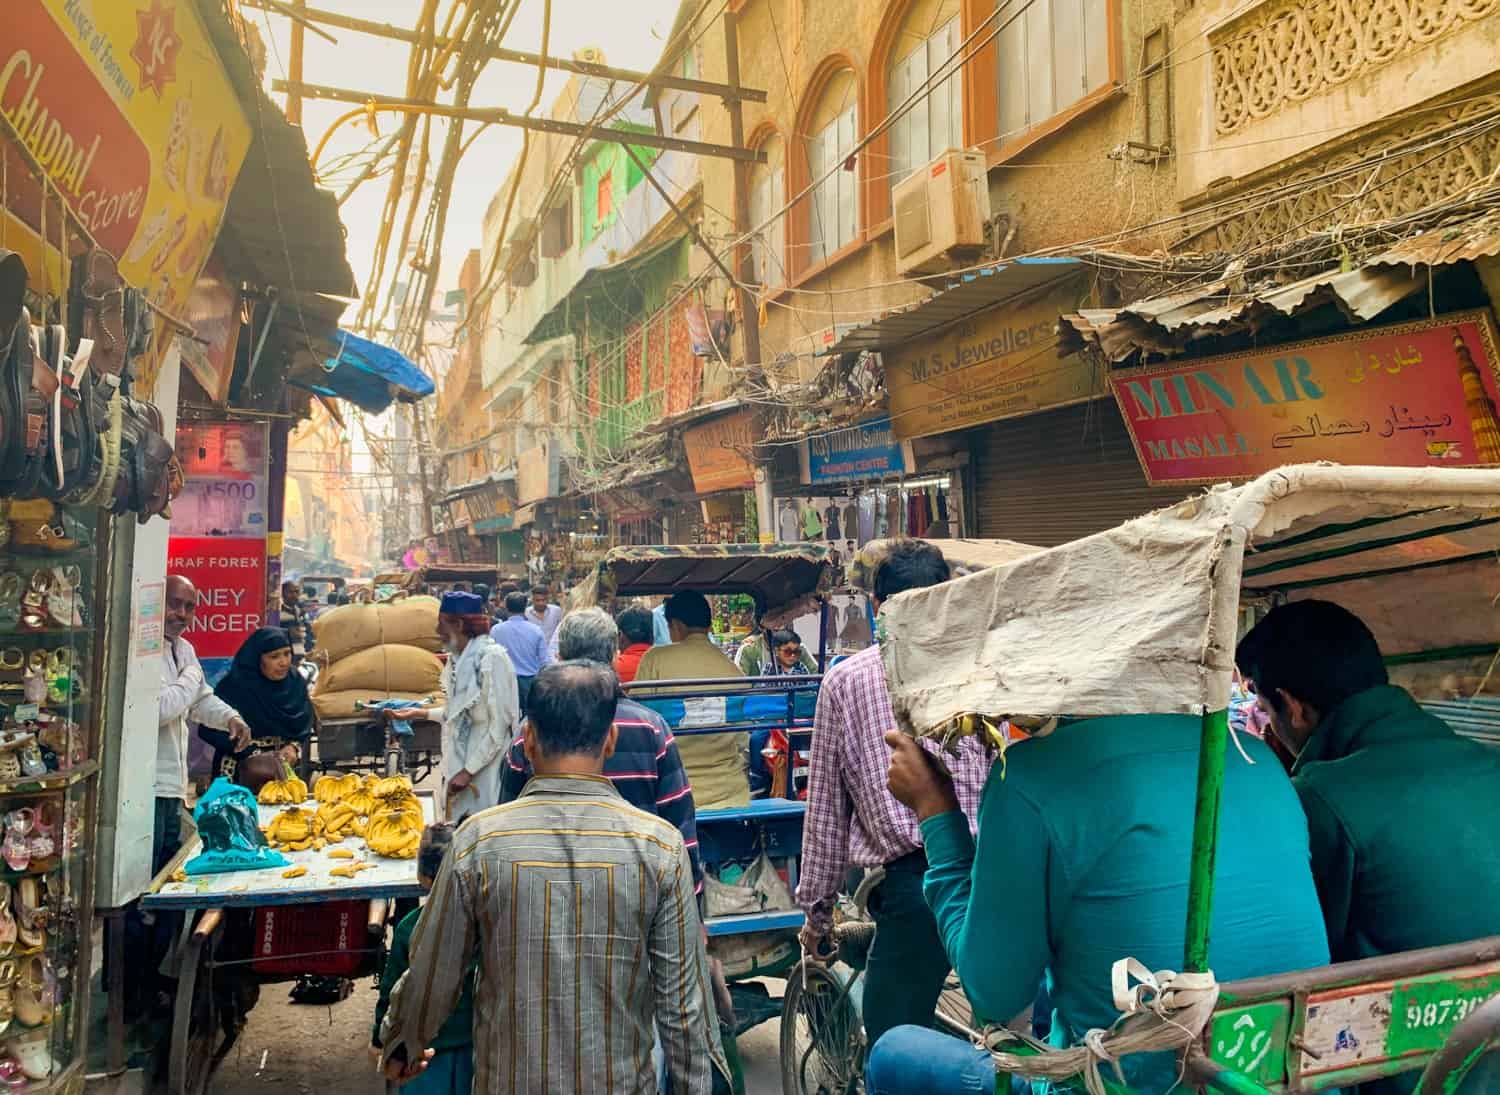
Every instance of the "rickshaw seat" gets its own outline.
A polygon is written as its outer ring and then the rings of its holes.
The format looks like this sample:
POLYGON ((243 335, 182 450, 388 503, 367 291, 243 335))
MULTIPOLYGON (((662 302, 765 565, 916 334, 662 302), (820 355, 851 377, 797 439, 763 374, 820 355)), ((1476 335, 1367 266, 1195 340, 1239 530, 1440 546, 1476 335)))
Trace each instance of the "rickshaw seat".
POLYGON ((774 820, 799 819, 805 815, 806 804, 802 801, 779 798, 753 799, 747 806, 699 810, 696 816, 698 825, 734 822, 762 822, 774 820))

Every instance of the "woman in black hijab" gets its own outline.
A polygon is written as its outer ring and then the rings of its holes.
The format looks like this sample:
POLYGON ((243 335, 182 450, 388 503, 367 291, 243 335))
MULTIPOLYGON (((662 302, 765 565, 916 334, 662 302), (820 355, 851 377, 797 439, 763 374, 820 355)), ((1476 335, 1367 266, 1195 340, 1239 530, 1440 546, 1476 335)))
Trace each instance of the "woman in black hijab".
POLYGON ((301 755, 301 747, 311 736, 313 713, 305 680, 293 670, 292 641, 284 629, 265 627, 252 634, 236 653, 231 668, 215 688, 216 695, 234 708, 250 727, 252 740, 248 746, 236 752, 229 733, 200 726, 200 737, 215 749, 213 774, 246 784, 238 775, 240 766, 249 758, 258 754, 275 753, 287 766, 295 766, 301 755))

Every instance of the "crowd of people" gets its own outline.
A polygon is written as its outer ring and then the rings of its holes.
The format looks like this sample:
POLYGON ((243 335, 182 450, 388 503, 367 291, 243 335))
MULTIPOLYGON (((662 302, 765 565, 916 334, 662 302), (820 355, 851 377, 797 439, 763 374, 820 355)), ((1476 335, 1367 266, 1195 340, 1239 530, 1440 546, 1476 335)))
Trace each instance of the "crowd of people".
MULTIPOLYGON (((429 1092, 554 1091, 580 1086, 619 1093, 728 1091, 730 1082, 703 919, 697 811, 744 805, 751 795, 745 734, 674 735, 662 716, 630 695, 672 695, 693 680, 752 690, 757 678, 818 671, 795 632, 763 629, 731 661, 710 638, 710 604, 700 593, 678 593, 659 605, 562 612, 545 591, 477 588, 443 594, 438 627, 447 652, 444 706, 390 711, 391 719, 430 718, 443 724, 440 823, 426 833, 418 864, 428 900, 397 925, 371 1042, 389 1081, 429 1092)), ((881 872, 868 904, 875 925, 862 1000, 871 1093, 994 1090, 994 1065, 986 1051, 933 1029, 934 1006, 954 970, 978 1018, 1070 1044, 1116 1021, 1110 967, 1127 955, 1154 969, 1176 968, 1183 955, 1200 732, 1196 717, 1151 714, 1048 721, 1012 736, 1003 766, 972 738, 947 755, 897 732, 880 651, 872 647, 827 670, 817 697, 798 888, 804 954, 829 957, 835 904, 853 869, 881 872)), ((1280 752, 1248 733, 1224 770, 1211 931, 1213 971, 1220 983, 1500 934, 1499 756, 1455 733, 1391 683, 1371 631, 1343 607, 1311 599, 1274 608, 1237 648, 1239 680, 1280 752)), ((291 669, 297 620, 252 635, 222 682, 210 690, 184 633, 197 603, 191 582, 168 580, 154 862, 160 869, 177 847, 189 719, 214 746, 216 771, 238 779, 261 757, 295 763, 312 727, 305 686, 291 669)), ((950 580, 949 563, 929 542, 895 541, 875 573, 873 603, 950 580)), ((1140 1055, 1119 1063, 1139 1091, 1168 1091, 1179 1079, 1172 1055, 1140 1055)), ((1367 1086, 1371 1095, 1411 1091, 1400 1076, 1367 1086)))

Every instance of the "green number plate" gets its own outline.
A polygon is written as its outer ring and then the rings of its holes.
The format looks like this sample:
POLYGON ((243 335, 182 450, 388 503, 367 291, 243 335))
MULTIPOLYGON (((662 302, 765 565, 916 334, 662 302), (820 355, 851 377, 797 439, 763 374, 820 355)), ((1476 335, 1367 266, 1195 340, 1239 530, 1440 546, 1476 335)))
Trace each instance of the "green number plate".
POLYGON ((1209 1047, 1211 1059, 1250 1078, 1263 1086, 1281 1085, 1286 1079, 1287 1042, 1290 1028, 1291 1004, 1285 999, 1250 1006, 1228 1009, 1215 1013, 1210 1030, 1209 1047))
POLYGON ((1430 1053, 1438 1049, 1457 1025, 1473 1010, 1500 991, 1500 970, 1465 975, 1448 974, 1439 979, 1398 982, 1393 990, 1391 1022, 1386 1045, 1387 1056, 1397 1057, 1416 1052, 1430 1053))

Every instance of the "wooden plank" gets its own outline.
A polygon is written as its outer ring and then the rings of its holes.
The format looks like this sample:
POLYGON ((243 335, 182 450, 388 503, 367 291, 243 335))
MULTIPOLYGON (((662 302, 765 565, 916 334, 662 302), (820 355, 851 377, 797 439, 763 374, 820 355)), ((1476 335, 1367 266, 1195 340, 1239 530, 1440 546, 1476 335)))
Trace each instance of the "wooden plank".
POLYGON ((272 85, 274 91, 309 98, 380 107, 411 108, 437 116, 463 119, 615 143, 626 144, 754 163, 765 162, 768 156, 764 150, 754 152, 723 145, 673 138, 651 133, 634 132, 561 121, 552 118, 524 116, 501 108, 460 108, 427 100, 373 95, 362 91, 308 84, 276 79, 272 85))
MULTIPOLYGON (((767 102, 766 90, 733 87, 713 82, 661 73, 655 74, 617 68, 603 64, 550 56, 494 46, 480 54, 488 59, 543 67, 597 78, 632 82, 650 88, 668 88, 715 96, 727 101, 736 100, 767 102)), ((415 44, 421 41, 421 35, 414 30, 320 9, 299 9, 300 16, 310 24, 316 23, 387 39, 415 44)), ((241 0, 241 6, 289 16, 285 0, 241 0)), ((446 38, 434 37, 431 45, 440 49, 448 43, 446 38)))

